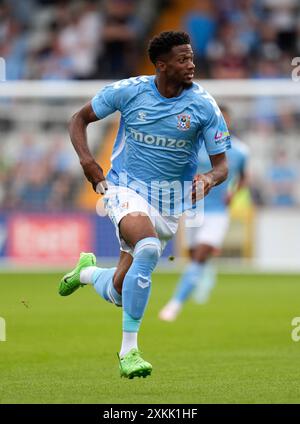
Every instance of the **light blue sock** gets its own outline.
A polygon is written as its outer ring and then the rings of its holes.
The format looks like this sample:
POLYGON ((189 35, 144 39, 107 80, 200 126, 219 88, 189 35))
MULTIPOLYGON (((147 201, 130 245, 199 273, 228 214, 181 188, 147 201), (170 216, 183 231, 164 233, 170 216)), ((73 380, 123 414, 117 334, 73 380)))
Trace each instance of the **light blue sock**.
POLYGON ((107 269, 103 268, 99 268, 95 270, 92 276, 92 282, 94 287, 96 291, 102 298, 111 303, 113 303, 117 306, 122 306, 122 295, 119 294, 114 287, 113 282, 113 277, 117 268, 109 268, 107 269))
POLYGON ((187 267, 180 280, 177 286, 174 294, 173 299, 180 303, 184 303, 190 296, 196 287, 199 283, 202 277, 203 272, 204 264, 196 262, 191 262, 187 267))
POLYGON ((207 302, 209 298, 210 294, 214 287, 216 282, 216 270, 214 265, 211 261, 207 261, 204 265, 203 275, 201 280, 201 284, 198 284, 193 294, 194 301, 200 304, 207 302))
POLYGON ((161 245, 159 239, 153 237, 149 237, 139 241, 136 245, 134 251, 132 264, 127 273, 124 279, 122 291, 123 305, 123 332, 138 332, 144 312, 146 308, 149 299, 151 287, 151 275, 159 259, 161 251, 161 245))

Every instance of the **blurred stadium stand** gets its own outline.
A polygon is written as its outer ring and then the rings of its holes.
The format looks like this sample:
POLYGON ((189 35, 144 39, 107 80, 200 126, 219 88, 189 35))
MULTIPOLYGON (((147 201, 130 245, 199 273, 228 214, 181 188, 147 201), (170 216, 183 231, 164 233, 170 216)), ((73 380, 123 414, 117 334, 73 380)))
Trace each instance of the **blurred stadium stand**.
MULTIPOLYGON (((250 192, 240 196, 233 210, 234 221, 225 246, 224 255, 230 257, 251 257, 263 253, 255 247, 258 226, 254 222, 259 211, 269 210, 273 213, 299 215, 300 195, 300 146, 298 141, 300 109, 299 83, 291 81, 291 59, 300 55, 300 3, 296 0, 223 0, 115 0, 105 1, 29 0, 25 2, 0 0, 0 57, 5 58, 7 83, 0 83, 0 257, 7 254, 17 257, 25 244, 15 245, 18 240, 9 241, 9 234, 36 234, 26 243, 33 246, 38 237, 41 251, 53 232, 62 245, 69 239, 67 233, 59 238, 70 216, 75 216, 73 225, 78 226, 76 246, 82 250, 94 247, 96 242, 99 256, 115 256, 118 250, 111 224, 105 219, 95 218, 95 204, 98 199, 84 179, 76 156, 68 139, 66 123, 72 114, 100 89, 105 81, 154 72, 147 58, 146 48, 149 37, 162 30, 186 29, 191 35, 196 57, 197 77, 219 102, 227 103, 232 110, 235 133, 249 146, 251 156, 249 173, 250 192), (40 216, 46 212, 55 216, 52 227, 40 216), (46 85, 41 88, 26 84, 27 80, 44 81, 46 85), (85 230, 92 233, 90 240, 81 240, 85 230), (39 215, 39 220, 25 222, 27 217, 39 215), (98 238, 109 240, 106 246, 101 245, 98 238), (99 237, 95 235, 95 225, 100 227, 99 237), (12 224, 10 220, 14 214, 18 215, 12 224), (12 86, 14 80, 23 85, 12 86), (23 217, 23 223, 18 219, 20 212, 23 217)), ((89 128, 89 142, 92 150, 107 170, 110 162, 109 158, 117 123, 114 117, 89 128)), ((171 244, 165 255, 177 249, 171 244)), ((292 242, 292 248, 299 251, 297 243, 292 242)))
POLYGON ((290 76, 290 58, 299 55, 300 43, 300 33, 299 28, 300 6, 298 0, 161 0, 94 0, 78 1, 58 0, 54 1, 38 0, 29 0, 22 2, 15 0, 0 0, 0 55, 7 60, 7 80, 24 79, 112 79, 132 76, 136 74, 139 68, 140 58, 144 56, 145 48, 149 34, 172 28, 187 30, 191 35, 198 66, 198 78, 278 78, 290 76))

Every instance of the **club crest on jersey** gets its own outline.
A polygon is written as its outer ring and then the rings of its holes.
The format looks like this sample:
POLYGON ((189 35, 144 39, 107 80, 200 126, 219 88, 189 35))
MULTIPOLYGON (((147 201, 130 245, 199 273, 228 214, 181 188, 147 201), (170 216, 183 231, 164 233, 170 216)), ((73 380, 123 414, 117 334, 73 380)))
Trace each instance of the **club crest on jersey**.
POLYGON ((184 131, 189 129, 191 124, 190 121, 190 115, 182 114, 178 115, 177 116, 178 120, 177 124, 177 128, 180 130, 184 131))

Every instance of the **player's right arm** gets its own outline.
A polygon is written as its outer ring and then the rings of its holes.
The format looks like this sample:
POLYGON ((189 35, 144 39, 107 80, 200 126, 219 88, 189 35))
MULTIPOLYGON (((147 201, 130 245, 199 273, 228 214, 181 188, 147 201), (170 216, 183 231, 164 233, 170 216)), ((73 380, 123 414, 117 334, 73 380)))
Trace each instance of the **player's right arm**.
POLYGON ((69 123, 69 132, 72 143, 78 156, 85 175, 88 180, 92 185, 94 190, 102 194, 103 194, 107 188, 103 171, 99 164, 96 161, 89 149, 87 141, 87 126, 91 123, 99 120, 94 111, 91 102, 89 102, 73 115, 69 123))
POLYGON ((92 122, 102 119, 118 110, 122 113, 124 104, 131 98, 130 87, 138 85, 141 79, 137 78, 126 80, 122 80, 104 87, 92 98, 92 100, 76 113, 72 116, 69 126, 69 131, 72 143, 77 153, 86 178, 90 181, 95 191, 99 193, 103 194, 107 188, 103 171, 92 155, 88 147, 86 128, 92 122))

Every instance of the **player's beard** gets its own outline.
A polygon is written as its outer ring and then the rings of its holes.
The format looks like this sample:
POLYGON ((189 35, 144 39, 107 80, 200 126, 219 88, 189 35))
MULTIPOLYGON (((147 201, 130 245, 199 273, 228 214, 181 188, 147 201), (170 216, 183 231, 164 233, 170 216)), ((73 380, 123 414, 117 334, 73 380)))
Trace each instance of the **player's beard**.
POLYGON ((184 89, 188 89, 192 87, 193 83, 193 81, 189 82, 183 82, 182 84, 184 89))

